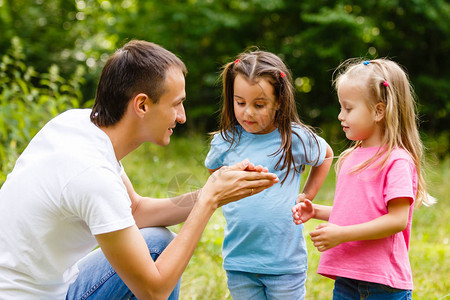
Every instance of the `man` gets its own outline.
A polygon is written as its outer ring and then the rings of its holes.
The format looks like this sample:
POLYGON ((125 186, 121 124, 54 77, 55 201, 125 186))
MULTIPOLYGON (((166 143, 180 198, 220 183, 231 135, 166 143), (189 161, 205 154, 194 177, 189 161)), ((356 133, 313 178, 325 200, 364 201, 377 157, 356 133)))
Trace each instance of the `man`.
POLYGON ((200 191, 180 196, 176 199, 151 199, 137 195, 120 163, 121 159, 146 141, 165 146, 170 142, 170 137, 177 123, 184 123, 186 119, 183 104, 185 97, 185 66, 175 55, 160 46, 144 41, 131 41, 113 55, 104 66, 99 82, 93 110, 70 110, 51 120, 32 140, 19 159, 0 191, 0 295, 0 299, 87 299, 117 299, 135 296, 140 299, 156 299, 177 298, 178 282, 190 259, 204 229, 213 212, 220 206, 266 189, 278 181, 276 175, 268 173, 267 169, 244 162, 218 171, 212 175, 200 191), (167 229, 147 227, 172 225, 186 221, 176 238, 167 229), (191 205, 174 205, 188 198, 195 199, 191 205), (100 249, 90 252, 98 244, 100 249))

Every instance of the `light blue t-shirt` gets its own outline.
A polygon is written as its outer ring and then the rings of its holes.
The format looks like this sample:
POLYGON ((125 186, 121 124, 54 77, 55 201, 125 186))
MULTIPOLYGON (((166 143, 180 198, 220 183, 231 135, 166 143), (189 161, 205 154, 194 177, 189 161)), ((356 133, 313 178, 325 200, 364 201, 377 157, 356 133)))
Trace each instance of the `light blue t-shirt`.
MULTIPOLYGON (((277 129, 270 133, 261 135, 248 133, 239 126, 238 131, 242 132, 238 145, 234 144, 231 149, 229 143, 223 139, 220 133, 216 134, 211 143, 211 148, 205 160, 206 168, 214 169, 227 165, 232 165, 247 158, 254 164, 266 167, 280 178, 280 182, 262 192, 224 206, 223 211, 226 221, 225 233, 223 248, 224 270, 269 274, 288 274, 304 272, 307 268, 307 252, 306 245, 303 235, 303 225, 294 225, 291 208, 295 204, 300 187, 300 174, 296 173, 294 179, 292 169, 283 185, 280 185, 286 174, 287 170, 276 170, 275 166, 281 156, 281 152, 275 156, 271 155, 279 150, 281 143, 281 135, 277 129)), ((292 150, 297 169, 301 168, 305 164, 317 166, 323 163, 326 151, 326 142, 321 138, 298 125, 293 124, 292 129, 297 135, 292 133, 292 150)))

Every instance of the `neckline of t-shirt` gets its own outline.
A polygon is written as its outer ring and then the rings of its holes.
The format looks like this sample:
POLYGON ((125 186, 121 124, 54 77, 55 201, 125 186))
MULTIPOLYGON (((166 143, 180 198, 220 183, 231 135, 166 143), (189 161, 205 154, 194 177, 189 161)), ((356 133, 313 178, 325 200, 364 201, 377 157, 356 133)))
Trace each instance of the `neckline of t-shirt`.
POLYGON ((366 147, 362 147, 360 146, 353 150, 359 152, 365 152, 363 153, 371 152, 369 153, 375 152, 375 153, 380 150, 382 150, 386 147, 384 146, 380 146, 366 147))
POLYGON ((95 130, 96 130, 104 141, 108 148, 108 160, 110 160, 116 167, 119 172, 122 168, 121 162, 117 160, 112 142, 108 135, 100 128, 89 119, 89 122, 92 126, 96 128, 95 130))
POLYGON ((272 131, 268 133, 262 134, 256 134, 250 133, 246 131, 241 127, 243 126, 238 125, 238 131, 240 131, 241 135, 255 139, 261 139, 270 138, 279 134, 279 132, 278 128, 276 128, 272 131))

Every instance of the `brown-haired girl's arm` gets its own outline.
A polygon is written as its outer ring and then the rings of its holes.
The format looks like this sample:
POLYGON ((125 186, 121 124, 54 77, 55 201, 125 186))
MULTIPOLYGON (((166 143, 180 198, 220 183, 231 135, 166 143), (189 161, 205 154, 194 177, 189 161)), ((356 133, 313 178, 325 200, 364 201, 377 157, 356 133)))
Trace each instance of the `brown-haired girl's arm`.
POLYGON ((314 199, 328 174, 330 168, 332 163, 333 151, 327 143, 326 149, 326 153, 325 158, 322 164, 318 166, 312 166, 310 170, 309 174, 304 186, 302 195, 297 198, 297 203, 301 202, 304 198, 308 199, 312 201, 314 199))
POLYGON ((311 169, 303 189, 303 193, 299 194, 297 198, 297 204, 292 209, 294 223, 298 225, 303 223, 312 218, 328 221, 332 206, 314 204, 309 200, 313 200, 324 181, 332 164, 333 152, 331 148, 328 144, 324 161, 321 165, 315 167, 311 167, 311 169))

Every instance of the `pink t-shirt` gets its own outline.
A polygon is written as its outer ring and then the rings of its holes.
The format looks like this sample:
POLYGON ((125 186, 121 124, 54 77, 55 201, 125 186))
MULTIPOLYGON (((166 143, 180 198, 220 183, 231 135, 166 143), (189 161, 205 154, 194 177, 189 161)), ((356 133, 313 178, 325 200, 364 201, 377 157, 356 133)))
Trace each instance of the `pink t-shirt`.
POLYGON ((374 240, 346 242, 339 245, 322 253, 317 273, 333 279, 337 276, 382 284, 396 288, 413 290, 412 274, 408 254, 412 218, 417 187, 417 175, 415 166, 409 154, 404 149, 394 149, 387 162, 386 166, 380 171, 380 167, 376 162, 367 169, 358 173, 352 173, 353 168, 373 156, 379 148, 357 148, 344 160, 338 175, 334 202, 329 221, 331 223, 343 226, 364 223, 387 214, 387 203, 394 198, 404 197, 411 199, 409 218, 406 229, 386 238, 374 240))

